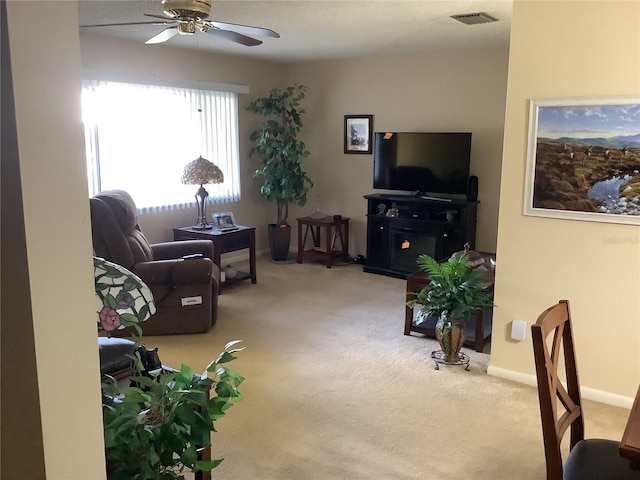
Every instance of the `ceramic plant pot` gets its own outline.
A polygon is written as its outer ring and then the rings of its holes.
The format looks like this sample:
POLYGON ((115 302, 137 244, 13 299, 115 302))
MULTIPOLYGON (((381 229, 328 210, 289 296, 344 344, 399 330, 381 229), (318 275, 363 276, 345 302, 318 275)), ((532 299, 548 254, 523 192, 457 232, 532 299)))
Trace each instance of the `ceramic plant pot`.
POLYGON ((466 335, 465 330, 464 319, 460 318, 451 320, 443 320, 441 316, 436 322, 435 329, 436 337, 440 345, 442 351, 445 355, 445 360, 448 361, 455 362, 459 359, 458 355, 465 341, 466 335))

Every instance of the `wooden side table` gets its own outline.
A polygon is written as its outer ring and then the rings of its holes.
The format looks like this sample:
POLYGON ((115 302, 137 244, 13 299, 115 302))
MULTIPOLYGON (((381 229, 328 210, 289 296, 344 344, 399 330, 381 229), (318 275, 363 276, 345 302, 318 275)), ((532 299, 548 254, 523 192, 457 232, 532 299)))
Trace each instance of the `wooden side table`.
MULTIPOLYGON (((464 346, 470 347, 474 348, 476 352, 482 352, 484 345, 491 339, 493 310, 489 309, 475 313, 465 319, 466 335, 464 346)), ((405 304, 405 314, 404 335, 409 335, 413 332, 421 333, 430 338, 436 338, 435 329, 435 324, 438 318, 432 317, 427 319, 418 325, 414 324, 414 310, 405 304)), ((430 280, 428 274, 421 270, 408 275, 406 278, 407 282, 406 289, 406 301, 415 300, 415 294, 428 284, 430 280)), ((496 257, 490 254, 482 254, 487 259, 496 257)), ((493 285, 490 285, 487 290, 493 290, 493 285)))
POLYGON ((255 227, 239 226, 234 230, 221 231, 215 228, 205 230, 195 229, 191 227, 181 227, 173 229, 174 236, 174 240, 179 240, 200 239, 211 240, 214 244, 214 255, 213 262, 222 269, 221 260, 221 255, 227 253, 244 249, 249 249, 250 272, 240 272, 232 279, 226 279, 220 286, 221 290, 232 283, 250 278, 252 284, 257 284, 256 265, 255 238, 255 227))
POLYGON ((305 259, 321 261, 325 263, 327 268, 331 268, 335 258, 342 257, 344 261, 349 262, 348 245, 348 236, 349 218, 328 216, 323 218, 303 217, 297 219, 298 246, 297 259, 297 263, 302 263, 305 259), (313 244, 312 248, 305 250, 309 232, 311 232, 313 244), (320 232, 324 228, 324 243, 320 232), (336 249, 336 244, 339 240, 339 250, 336 249), (302 234, 303 226, 306 227, 304 234, 302 234))

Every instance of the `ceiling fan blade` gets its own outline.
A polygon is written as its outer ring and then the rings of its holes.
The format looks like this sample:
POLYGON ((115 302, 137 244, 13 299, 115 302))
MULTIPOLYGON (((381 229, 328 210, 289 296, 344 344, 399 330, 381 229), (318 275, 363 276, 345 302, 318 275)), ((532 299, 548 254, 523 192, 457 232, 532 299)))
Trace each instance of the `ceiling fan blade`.
POLYGON ((151 14, 144 13, 143 15, 149 17, 161 19, 167 21, 176 21, 166 16, 151 14))
POLYGON ((81 28, 88 27, 103 27, 118 26, 141 25, 171 25, 176 23, 170 20, 166 19, 163 21, 150 21, 134 22, 118 23, 98 24, 80 25, 81 28))
POLYGON ((215 27, 207 30, 202 30, 206 33, 247 46, 254 46, 262 44, 263 42, 259 40, 228 30, 219 29, 215 27))
POLYGON ((228 30, 245 34, 266 36, 276 38, 280 38, 280 35, 276 32, 270 29, 259 27, 249 26, 245 25, 222 22, 215 21, 211 21, 207 23, 211 23, 214 27, 224 30, 228 30))
POLYGON ((145 42, 145 44, 155 44, 165 42, 174 36, 179 33, 178 30, 178 25, 169 27, 164 30, 155 36, 145 42))

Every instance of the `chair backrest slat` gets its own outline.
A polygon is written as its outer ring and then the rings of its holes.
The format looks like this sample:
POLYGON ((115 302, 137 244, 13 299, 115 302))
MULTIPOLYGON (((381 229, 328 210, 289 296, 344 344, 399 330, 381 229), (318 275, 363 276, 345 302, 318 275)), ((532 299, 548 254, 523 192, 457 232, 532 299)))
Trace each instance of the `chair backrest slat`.
POLYGON ((572 334, 571 316, 568 301, 563 299, 559 303, 545 310, 531 327, 542 425, 547 469, 547 480, 562 480, 563 476, 561 450, 560 448, 563 436, 567 429, 571 430, 570 446, 571 450, 576 443, 584 438, 584 428, 578 378, 572 334), (558 402, 562 405, 564 411, 558 415, 558 402), (564 378, 561 377, 561 367, 564 363, 564 378), (553 334, 550 348, 549 337, 553 334))

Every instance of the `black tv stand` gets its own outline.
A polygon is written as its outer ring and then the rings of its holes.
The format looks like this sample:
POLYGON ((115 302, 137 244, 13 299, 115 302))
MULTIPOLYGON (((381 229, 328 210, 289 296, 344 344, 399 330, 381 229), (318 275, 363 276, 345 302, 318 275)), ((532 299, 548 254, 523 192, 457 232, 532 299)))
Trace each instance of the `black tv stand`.
POLYGON ((456 198, 434 197, 418 194, 414 195, 372 194, 364 196, 367 200, 367 254, 363 271, 402 278, 419 269, 416 260, 419 255, 426 254, 438 260, 444 260, 453 253, 464 249, 464 243, 469 242, 474 248, 476 229, 477 207, 479 202, 456 198), (393 203, 397 209, 397 216, 386 216, 393 203))

